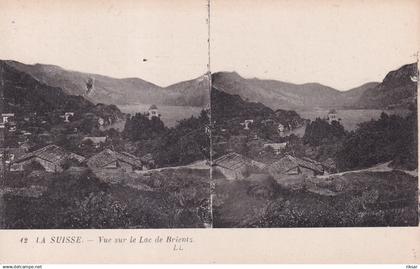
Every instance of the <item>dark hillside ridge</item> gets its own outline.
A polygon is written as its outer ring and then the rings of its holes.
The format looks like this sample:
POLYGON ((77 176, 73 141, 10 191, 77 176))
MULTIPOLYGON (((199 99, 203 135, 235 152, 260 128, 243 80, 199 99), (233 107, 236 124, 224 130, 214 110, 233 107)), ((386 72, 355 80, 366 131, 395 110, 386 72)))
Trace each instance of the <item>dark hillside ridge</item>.
POLYGON ((5 108, 2 110, 19 115, 34 113, 41 114, 47 114, 54 111, 84 113, 89 112, 100 115, 104 114, 111 115, 116 119, 123 117, 123 114, 116 106, 100 104, 96 105, 81 96, 69 95, 59 87, 53 87, 45 84, 28 74, 18 70, 4 62, 0 62, 3 69, 4 86, 5 108))
POLYGON ((417 63, 405 65, 398 69, 387 74, 382 83, 374 82, 366 83, 358 87, 345 91, 339 91, 330 87, 317 83, 296 84, 273 80, 263 80, 255 78, 249 79, 244 78, 235 72, 220 72, 212 74, 212 83, 218 89, 227 93, 235 95, 240 95, 243 99, 261 103, 273 109, 279 108, 293 110, 318 109, 329 109, 333 108, 342 109, 384 109, 396 107, 407 107, 415 101, 417 94, 417 83, 412 81, 411 76, 416 75, 417 63))
POLYGON ((59 87, 66 93, 70 95, 82 95, 86 93, 88 84, 92 84, 92 92, 86 97, 93 103, 98 103, 122 105, 137 104, 151 104, 181 106, 207 106, 209 97, 209 88, 206 76, 172 85, 164 88, 139 78, 125 78, 119 79, 101 75, 67 70, 58 66, 54 65, 37 64, 29 65, 14 61, 7 60, 2 62, 20 71, 29 74, 46 85, 53 87, 59 87))

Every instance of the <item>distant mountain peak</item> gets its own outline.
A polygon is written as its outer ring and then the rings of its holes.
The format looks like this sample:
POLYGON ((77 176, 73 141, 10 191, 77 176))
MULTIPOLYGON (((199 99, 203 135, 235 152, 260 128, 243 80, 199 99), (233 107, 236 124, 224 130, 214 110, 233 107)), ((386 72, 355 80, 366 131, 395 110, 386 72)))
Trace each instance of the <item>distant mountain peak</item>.
POLYGON ((205 106, 208 101, 208 91, 204 92, 196 89, 205 88, 204 80, 200 79, 182 83, 177 87, 173 87, 171 94, 168 94, 167 88, 163 88, 157 85, 139 78, 114 78, 102 75, 69 70, 56 65, 38 63, 30 65, 11 60, 6 60, 5 63, 20 71, 30 75, 37 80, 49 86, 61 88, 67 94, 79 96, 86 94, 86 83, 89 79, 94 80, 95 90, 89 95, 88 99, 94 103, 115 104, 119 105, 134 104, 153 104, 191 106, 205 106))

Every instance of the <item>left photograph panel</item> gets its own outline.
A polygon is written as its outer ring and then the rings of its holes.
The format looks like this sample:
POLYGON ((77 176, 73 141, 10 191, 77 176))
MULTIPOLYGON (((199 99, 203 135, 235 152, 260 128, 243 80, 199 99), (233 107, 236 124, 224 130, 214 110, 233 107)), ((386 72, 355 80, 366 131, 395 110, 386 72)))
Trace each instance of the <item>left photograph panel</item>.
POLYGON ((0 229, 41 229, 208 228, 212 226, 210 198, 210 142, 209 125, 210 79, 208 69, 207 0, 166 1, 162 0, 126 1, 29 1, 21 2, 0 0, 0 33, 2 41, 0 45, 0 229))

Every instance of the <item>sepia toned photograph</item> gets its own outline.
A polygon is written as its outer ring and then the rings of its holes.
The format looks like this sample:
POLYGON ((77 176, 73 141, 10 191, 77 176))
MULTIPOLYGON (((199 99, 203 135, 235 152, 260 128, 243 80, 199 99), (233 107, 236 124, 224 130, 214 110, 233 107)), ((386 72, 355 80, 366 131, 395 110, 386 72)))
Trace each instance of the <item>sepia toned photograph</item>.
POLYGON ((2 229, 59 229, 148 228, 211 228, 210 188, 209 81, 207 62, 207 6, 205 1, 185 1, 184 5, 160 1, 128 1, 115 5, 98 5, 93 1, 82 2, 50 1, 47 12, 33 0, 21 7, 15 3, 2 1, 0 26, 2 37, 0 69, 0 111, 2 116, 0 125, 1 161, 0 221, 2 229), (193 15, 185 16, 190 8, 196 11, 193 15))
POLYGON ((328 1, 308 7, 305 1, 202 1, 123 1, 119 3, 48 1, 48 12, 36 0, 18 4, 4 0, 0 12, 0 147, 1 151, 0 228, 5 230, 28 229, 294 228, 309 227, 413 227, 419 224, 417 99, 419 47, 417 2, 413 1, 328 1))
POLYGON ((318 5, 304 1, 266 1, 261 3, 245 0, 237 2, 213 0, 211 17, 211 65, 212 73, 211 110, 214 127, 212 135, 214 192, 213 199, 213 227, 218 228, 330 227, 418 226, 418 160, 417 131, 418 43, 411 40, 418 40, 418 7, 414 1, 324 1, 318 5))

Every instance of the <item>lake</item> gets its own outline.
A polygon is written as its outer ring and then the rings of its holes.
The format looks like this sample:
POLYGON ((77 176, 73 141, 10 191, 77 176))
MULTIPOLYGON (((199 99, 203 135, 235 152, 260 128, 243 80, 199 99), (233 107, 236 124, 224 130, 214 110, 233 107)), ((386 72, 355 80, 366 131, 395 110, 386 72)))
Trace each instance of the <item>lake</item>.
MULTIPOLYGON (((396 114, 401 116, 405 116, 409 114, 409 110, 407 109, 381 110, 373 109, 360 109, 356 110, 337 110, 337 118, 341 119, 341 123, 347 131, 351 131, 356 129, 359 123, 379 118, 381 113, 384 112, 390 115, 392 114, 396 114)), ((317 118, 326 118, 329 110, 306 110, 302 111, 296 111, 301 117, 306 119, 313 120, 317 118)), ((303 136, 305 130, 305 126, 294 130, 291 132, 299 136, 303 136)))
MULTIPOLYGON (((350 131, 356 129, 359 123, 379 118, 381 113, 385 112, 388 114, 395 114, 405 116, 409 114, 409 110, 407 109, 381 110, 373 109, 359 109, 355 110, 337 110, 337 117, 342 120, 340 121, 346 130, 350 131)), ((186 106, 177 106, 159 105, 158 108, 161 115, 161 119, 167 127, 174 127, 180 120, 194 116, 198 116, 203 108, 202 107, 186 106)), ((326 118, 329 110, 298 110, 297 113, 303 118, 311 120, 315 120, 317 118, 326 118)), ((138 104, 136 105, 119 105, 120 110, 125 113, 133 114, 141 112, 147 112, 150 106, 149 104, 138 104)), ((305 126, 292 131, 295 135, 303 136, 305 130, 305 126)))
MULTIPOLYGON (((186 106, 178 106, 158 105, 158 110, 161 115, 161 119, 166 127, 174 127, 177 123, 179 121, 183 119, 188 118, 192 116, 198 116, 203 108, 202 107, 186 106)), ((122 112, 131 114, 133 115, 140 112, 143 113, 148 111, 150 104, 138 104, 134 105, 120 105, 118 106, 122 112)))

